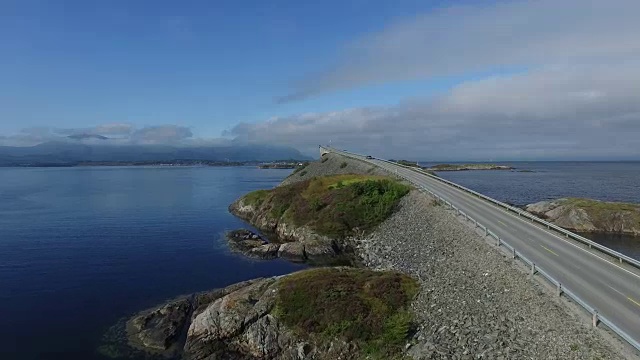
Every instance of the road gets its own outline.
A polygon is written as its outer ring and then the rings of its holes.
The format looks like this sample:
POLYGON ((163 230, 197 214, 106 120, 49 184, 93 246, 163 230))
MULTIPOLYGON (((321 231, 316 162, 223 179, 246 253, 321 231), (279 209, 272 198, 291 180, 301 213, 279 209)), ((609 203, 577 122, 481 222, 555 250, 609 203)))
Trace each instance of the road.
POLYGON ((565 287, 577 295, 637 341, 640 341, 640 272, 621 266, 606 256, 589 250, 558 234, 534 224, 517 215, 454 187, 410 169, 376 159, 359 158, 363 160, 409 179, 415 185, 422 186, 448 201, 485 226, 561 283, 565 287))

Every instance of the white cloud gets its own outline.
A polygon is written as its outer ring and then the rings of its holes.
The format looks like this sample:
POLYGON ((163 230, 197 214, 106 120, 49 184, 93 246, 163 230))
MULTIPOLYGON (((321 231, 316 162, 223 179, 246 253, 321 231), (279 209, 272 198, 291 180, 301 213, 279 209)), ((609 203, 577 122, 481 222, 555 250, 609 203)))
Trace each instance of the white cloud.
POLYGON ((499 1, 491 6, 460 6, 441 9, 391 24, 380 32, 354 40, 344 48, 337 66, 319 72, 299 83, 293 92, 283 97, 281 101, 297 100, 318 94, 375 83, 447 75, 456 75, 513 68, 534 68, 552 65, 605 64, 614 65, 626 59, 640 59, 640 23, 640 0, 551 0, 529 1, 499 1))

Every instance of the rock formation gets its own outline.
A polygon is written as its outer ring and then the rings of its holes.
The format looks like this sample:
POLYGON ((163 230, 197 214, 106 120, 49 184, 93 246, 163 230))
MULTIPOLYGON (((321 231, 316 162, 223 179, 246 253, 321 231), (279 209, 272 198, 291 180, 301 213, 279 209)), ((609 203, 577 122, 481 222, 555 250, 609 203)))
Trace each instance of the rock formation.
POLYGON ((528 212, 541 217, 559 226, 572 231, 583 232, 591 232, 616 233, 634 235, 640 235, 640 205, 624 203, 606 202, 588 199, 568 198, 563 198, 550 201, 543 201, 536 203, 527 205, 525 208, 528 212))

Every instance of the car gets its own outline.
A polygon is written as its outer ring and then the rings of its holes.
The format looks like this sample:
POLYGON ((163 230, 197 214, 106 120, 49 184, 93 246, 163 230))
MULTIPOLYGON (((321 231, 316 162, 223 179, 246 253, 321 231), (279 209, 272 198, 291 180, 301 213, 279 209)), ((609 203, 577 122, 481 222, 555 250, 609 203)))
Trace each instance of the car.
POLYGON ((367 154, 366 159, 373 159, 373 157, 369 155, 368 156, 367 154))

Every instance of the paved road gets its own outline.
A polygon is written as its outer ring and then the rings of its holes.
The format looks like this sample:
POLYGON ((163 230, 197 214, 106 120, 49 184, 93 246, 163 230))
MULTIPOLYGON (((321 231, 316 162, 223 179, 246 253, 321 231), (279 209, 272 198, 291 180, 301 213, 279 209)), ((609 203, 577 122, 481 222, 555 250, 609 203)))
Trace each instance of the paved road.
POLYGON ((621 266, 604 255, 592 252, 563 237, 490 203, 430 177, 406 168, 375 159, 361 159, 403 176, 411 181, 416 185, 423 186, 451 203, 485 226, 566 287, 636 340, 640 342, 640 277, 639 272, 621 266))

